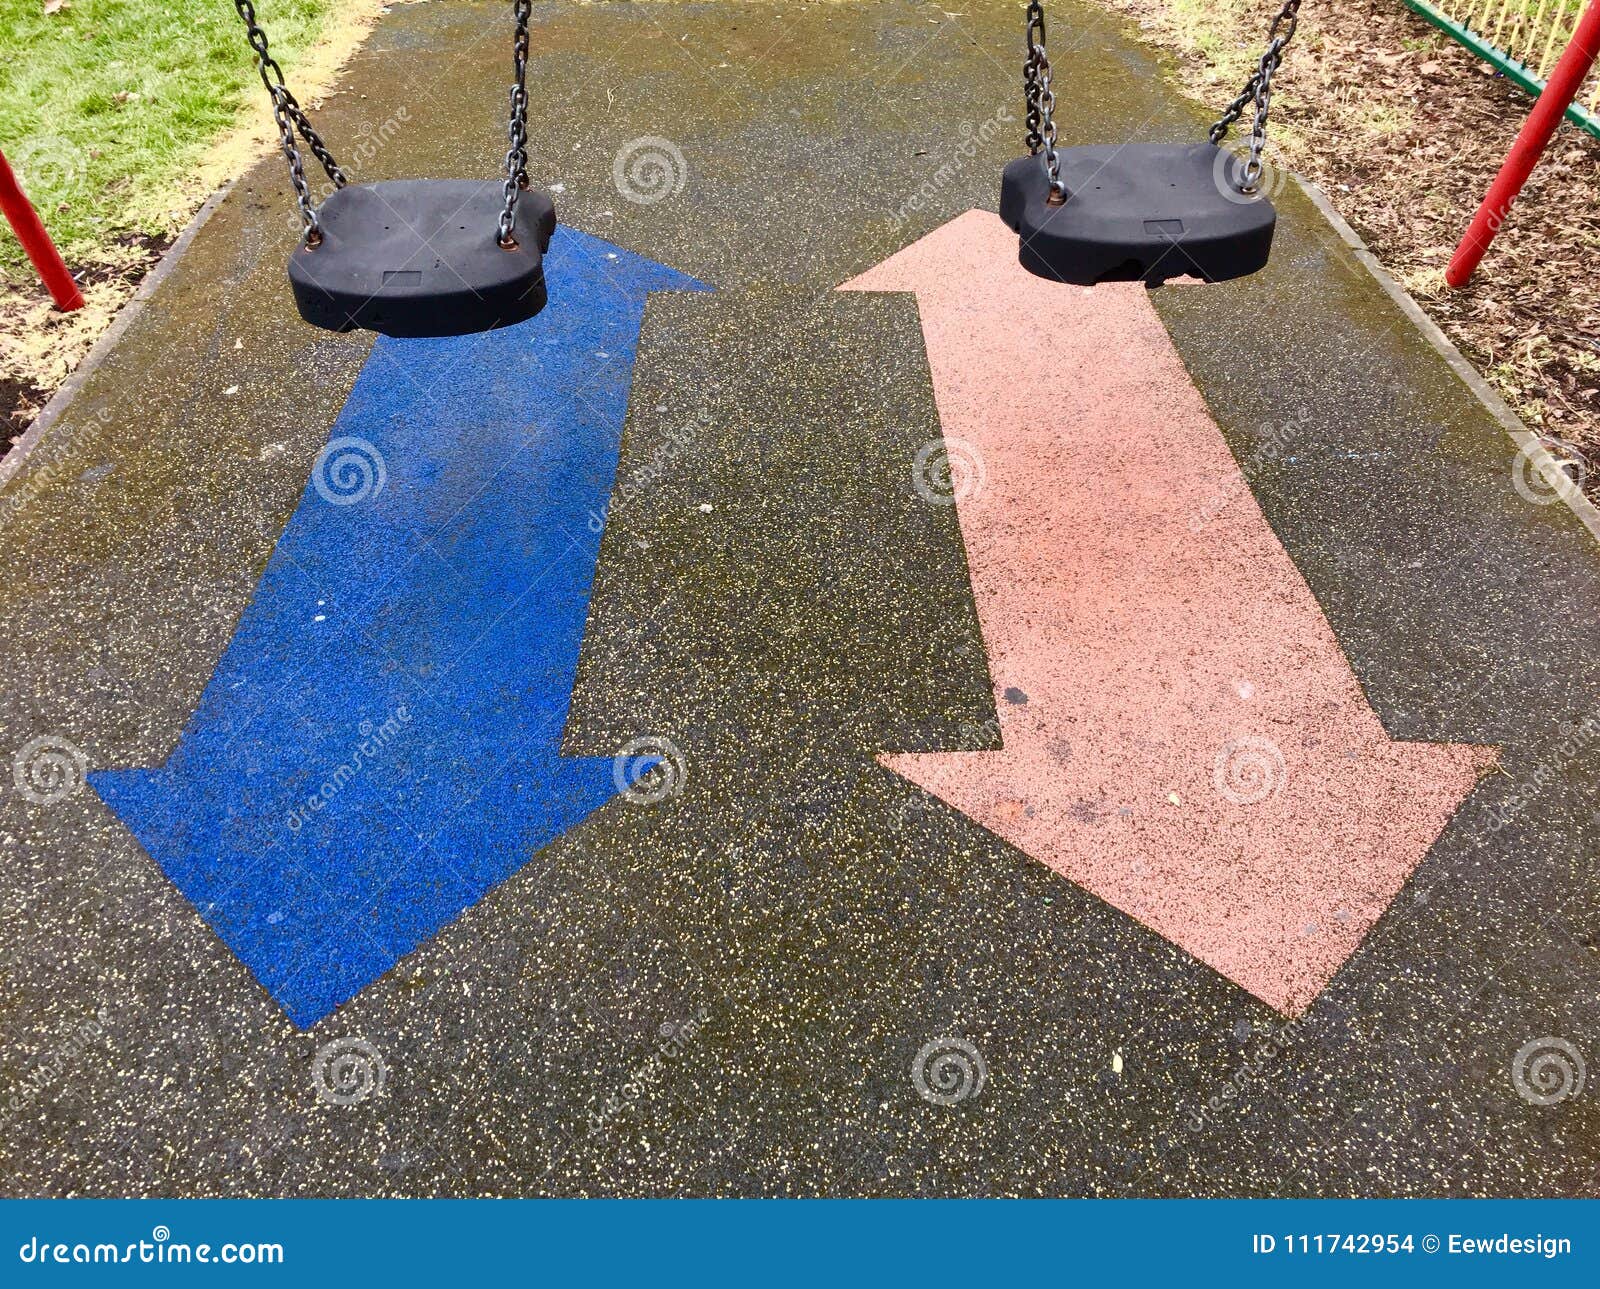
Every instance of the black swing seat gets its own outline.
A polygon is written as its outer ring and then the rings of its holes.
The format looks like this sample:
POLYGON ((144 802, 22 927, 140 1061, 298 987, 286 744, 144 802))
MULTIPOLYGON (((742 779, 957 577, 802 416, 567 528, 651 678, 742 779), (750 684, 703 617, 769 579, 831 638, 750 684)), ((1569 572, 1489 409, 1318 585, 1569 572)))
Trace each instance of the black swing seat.
POLYGON ((1104 281, 1143 281, 1151 285, 1186 275, 1215 283, 1253 273, 1267 264, 1276 222, 1275 208, 1264 196, 1244 194, 1238 184, 1243 162, 1230 152, 1204 142, 1197 145, 1132 144, 1071 147, 1057 152, 1067 201, 1053 207, 1042 156, 1019 157, 1004 169, 1000 207, 1001 218, 1019 234, 1021 265, 1041 277, 1085 286, 1104 281))
POLYGON ((349 185, 335 190, 318 208, 323 240, 316 246, 301 245, 290 258, 289 273, 297 307, 305 321, 336 332, 362 328, 397 337, 449 336, 481 332, 522 322, 537 314, 547 301, 542 262, 557 223, 553 204, 545 194, 529 190, 519 195, 513 224, 514 248, 500 247, 496 229, 504 198, 503 181, 404 180, 349 185))

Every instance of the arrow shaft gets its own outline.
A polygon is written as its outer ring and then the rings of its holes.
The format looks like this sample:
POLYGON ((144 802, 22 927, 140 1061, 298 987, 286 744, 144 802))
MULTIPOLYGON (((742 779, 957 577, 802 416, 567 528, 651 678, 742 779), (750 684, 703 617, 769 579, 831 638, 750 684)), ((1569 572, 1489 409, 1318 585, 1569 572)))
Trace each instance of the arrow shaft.
POLYGON ((104 772, 91 780, 158 862, 298 1023, 314 1022, 526 863, 531 855, 616 794, 611 758, 559 757, 619 446, 646 295, 653 289, 696 288, 692 280, 569 230, 559 231, 548 261, 551 307, 520 326, 467 337, 376 342, 256 591, 174 754, 160 771, 104 772))
POLYGON ((1283 1011, 1303 1008, 1347 958, 1433 842, 1475 780, 1482 757, 1474 748, 1393 743, 1370 708, 1320 608, 1264 516, 1139 284, 1070 288, 1029 276, 1016 265, 1016 241, 993 215, 971 212, 849 285, 917 292, 945 436, 963 441, 981 485, 957 500, 995 691, 1003 751, 889 758, 888 763, 1021 848, 1165 935, 1283 1011))

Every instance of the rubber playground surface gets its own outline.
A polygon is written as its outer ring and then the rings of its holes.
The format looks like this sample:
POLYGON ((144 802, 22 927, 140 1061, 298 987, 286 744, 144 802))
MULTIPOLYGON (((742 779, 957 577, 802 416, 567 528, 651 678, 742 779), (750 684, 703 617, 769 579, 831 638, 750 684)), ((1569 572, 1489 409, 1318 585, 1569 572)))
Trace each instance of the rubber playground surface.
MULTIPOLYGON (((1593 1195, 1600 1191, 1600 1107, 1585 1064, 1600 1057, 1600 554, 1582 502, 1572 506, 1298 186, 1282 181, 1273 264, 1233 284, 1071 287, 1025 274, 996 208, 1000 168, 1021 149, 1020 8, 1009 4, 552 4, 534 10, 529 171, 558 207, 544 313, 477 337, 405 340, 317 332, 297 319, 282 272, 298 233, 282 158, 268 157, 237 182, 0 492, 0 745, 12 763, 0 802, 0 1177, 10 1195, 1593 1195)), ((396 5, 317 116, 328 140, 361 140, 355 178, 492 176, 500 165, 508 16, 500 3, 396 5)), ((1101 13, 1057 0, 1050 16, 1060 120, 1071 142, 1202 138, 1150 59, 1101 13)))

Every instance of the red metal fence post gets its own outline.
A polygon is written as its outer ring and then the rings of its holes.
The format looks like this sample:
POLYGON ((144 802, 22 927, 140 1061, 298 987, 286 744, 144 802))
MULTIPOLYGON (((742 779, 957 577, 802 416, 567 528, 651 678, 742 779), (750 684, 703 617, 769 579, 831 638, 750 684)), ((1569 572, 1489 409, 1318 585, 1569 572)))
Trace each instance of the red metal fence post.
POLYGON ((1600 0, 1591 0, 1573 38, 1557 64, 1447 269, 1446 280, 1451 287, 1463 287, 1471 278, 1508 215, 1512 205, 1556 131, 1600 54, 1600 0))
POLYGON ((0 207, 59 309, 67 312, 84 307, 83 296, 36 212, 22 190, 4 155, 0 152, 0 207))

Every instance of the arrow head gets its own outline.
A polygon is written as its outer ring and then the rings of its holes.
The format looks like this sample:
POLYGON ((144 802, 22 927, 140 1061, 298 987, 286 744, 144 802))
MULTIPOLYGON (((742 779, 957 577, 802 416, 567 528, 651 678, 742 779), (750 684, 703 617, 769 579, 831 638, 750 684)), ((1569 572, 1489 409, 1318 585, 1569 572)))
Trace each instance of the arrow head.
MULTIPOLYGON (((539 851, 618 793, 609 758, 561 758, 549 747, 495 766, 490 782, 460 784, 466 796, 457 812, 428 834, 413 830, 399 775, 344 776, 338 762, 314 793, 289 805, 269 771, 222 785, 179 768, 92 772, 90 783, 194 907, 298 1026, 310 1026, 365 987, 515 872, 539 851), (320 808, 310 807, 330 784, 334 789, 320 808)), ((443 751, 417 749, 425 758, 443 751)))
POLYGON ((973 211, 956 219, 847 285, 916 293, 946 438, 944 482, 953 490, 991 672, 1003 750, 885 756, 885 763, 1041 862, 1148 925, 1281 1011, 1300 1012, 1323 989, 1398 893, 1493 758, 1487 748, 1392 741, 1371 708, 1315 598, 1267 521, 1140 283, 1068 287, 1031 276, 1018 265, 1016 238, 994 215, 973 211))
POLYGON ((194 717, 164 767, 97 771, 89 780, 159 865, 298 1025, 314 1024, 622 790, 612 758, 560 756, 647 294, 655 290, 703 290, 694 280, 586 235, 561 229, 548 259, 552 307, 526 324, 468 337, 377 341, 194 717))

